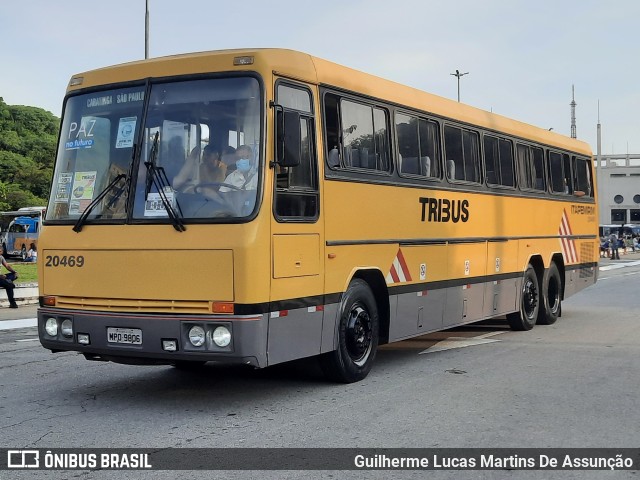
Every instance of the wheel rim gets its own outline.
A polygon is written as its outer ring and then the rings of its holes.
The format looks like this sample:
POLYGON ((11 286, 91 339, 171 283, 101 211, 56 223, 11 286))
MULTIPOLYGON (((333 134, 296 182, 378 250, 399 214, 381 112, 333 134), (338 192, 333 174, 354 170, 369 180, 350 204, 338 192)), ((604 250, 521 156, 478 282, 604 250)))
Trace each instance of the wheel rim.
POLYGON ((549 310, 554 314, 558 311, 560 302, 559 285, 555 278, 550 278, 548 288, 548 292, 549 310))
POLYGON ((367 311, 359 305, 354 305, 349 314, 345 335, 346 345, 347 351, 351 359, 356 365, 361 366, 365 363, 371 351, 372 343, 372 324, 371 319, 367 311))
POLYGON ((535 282, 531 278, 527 278, 525 282, 523 294, 523 309, 526 317, 530 320, 534 319, 538 300, 537 289, 535 282))

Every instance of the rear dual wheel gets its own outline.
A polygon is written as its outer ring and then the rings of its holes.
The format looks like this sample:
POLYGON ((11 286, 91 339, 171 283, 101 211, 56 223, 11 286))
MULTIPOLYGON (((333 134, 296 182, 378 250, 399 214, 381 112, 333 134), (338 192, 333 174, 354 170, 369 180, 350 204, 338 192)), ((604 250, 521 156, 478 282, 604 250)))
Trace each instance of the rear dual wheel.
POLYGON ((543 277, 541 286, 533 266, 529 264, 523 278, 523 283, 520 304, 520 311, 507 315, 508 322, 513 330, 531 330, 536 323, 546 325, 550 325, 556 322, 561 313, 562 281, 557 265, 552 262, 543 277))
POLYGON ((520 310, 516 312, 507 315, 507 320, 510 326, 513 330, 524 331, 531 330, 535 325, 539 315, 541 297, 539 284, 537 276, 533 266, 529 264, 524 274, 520 303, 520 310))
POLYGON ((544 325, 550 325, 555 323, 560 315, 561 311, 562 287, 562 280, 558 268, 553 261, 550 266, 546 271, 543 279, 542 294, 543 302, 542 307, 539 312, 537 323, 544 325))

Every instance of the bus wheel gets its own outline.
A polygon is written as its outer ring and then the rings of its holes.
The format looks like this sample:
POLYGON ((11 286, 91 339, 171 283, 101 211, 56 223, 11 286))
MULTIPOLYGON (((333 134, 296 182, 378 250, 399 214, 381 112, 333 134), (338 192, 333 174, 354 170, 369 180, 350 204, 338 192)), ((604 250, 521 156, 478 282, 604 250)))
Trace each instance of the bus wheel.
POLYGON ((552 262, 549 268, 545 273, 543 280, 542 294, 543 304, 539 312, 537 324, 550 325, 556 322, 559 316, 561 309, 561 300, 562 282, 560 274, 556 264, 552 262))
POLYGON ((540 291, 537 276, 533 267, 529 264, 524 274, 520 306, 520 311, 512 313, 507 315, 507 319, 511 328, 520 331, 531 330, 535 324, 537 320, 540 307, 540 291))
POLYGON ((371 370, 379 340, 378 335, 379 322, 377 306, 374 296, 367 283, 359 279, 355 279, 349 286, 342 300, 340 307, 340 316, 337 335, 337 349, 320 357, 321 366, 326 376, 330 379, 337 382, 350 383, 364 379, 371 370))

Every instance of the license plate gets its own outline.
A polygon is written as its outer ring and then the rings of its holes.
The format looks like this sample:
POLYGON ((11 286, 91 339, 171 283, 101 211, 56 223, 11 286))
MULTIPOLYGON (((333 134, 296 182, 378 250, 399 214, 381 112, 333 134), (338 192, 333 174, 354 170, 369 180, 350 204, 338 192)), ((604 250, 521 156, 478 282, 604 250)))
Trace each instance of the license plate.
POLYGON ((127 344, 140 345, 142 344, 142 329, 116 328, 108 327, 107 332, 107 339, 109 343, 127 344))

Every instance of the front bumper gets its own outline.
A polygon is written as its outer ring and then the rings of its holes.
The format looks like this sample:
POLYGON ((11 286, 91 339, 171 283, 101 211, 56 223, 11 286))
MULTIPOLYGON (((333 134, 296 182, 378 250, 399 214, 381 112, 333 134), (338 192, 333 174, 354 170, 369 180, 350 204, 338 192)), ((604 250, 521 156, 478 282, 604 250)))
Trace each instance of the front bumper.
POLYGON ((181 361, 209 361, 232 364, 247 364, 257 367, 265 367, 267 363, 266 351, 268 322, 266 315, 235 316, 231 315, 186 315, 115 313, 100 313, 77 310, 42 307, 38 311, 38 332, 41 344, 52 351, 75 351, 83 353, 88 359, 116 361, 121 363, 154 364, 169 364, 181 361), (108 330, 117 328, 141 331, 141 344, 127 344, 109 340, 108 330), (219 347, 213 342, 211 334, 218 326, 225 326, 231 333, 231 343, 225 347, 219 347), (198 348, 190 344, 188 332, 195 325, 201 326, 207 333, 205 343, 198 348), (55 318, 59 326, 57 336, 51 336, 46 332, 45 325, 48 318, 55 318), (73 327, 73 334, 67 337, 62 334, 60 326, 67 319, 71 320, 73 327), (176 351, 170 351, 163 348, 163 341, 175 341, 176 351), (78 343, 79 336, 86 342, 88 338, 88 344, 78 343))

